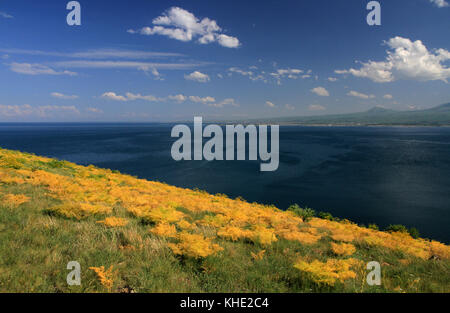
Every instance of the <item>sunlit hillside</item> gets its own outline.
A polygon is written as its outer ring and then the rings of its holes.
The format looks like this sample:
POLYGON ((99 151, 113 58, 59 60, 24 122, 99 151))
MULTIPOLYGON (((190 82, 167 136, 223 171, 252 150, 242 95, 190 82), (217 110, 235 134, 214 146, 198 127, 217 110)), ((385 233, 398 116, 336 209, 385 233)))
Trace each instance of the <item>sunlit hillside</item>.
POLYGON ((63 161, 2 149, 0 153, 0 292, 387 292, 450 292, 450 247, 435 241, 413 238, 406 232, 384 232, 359 226, 347 220, 335 221, 302 215, 303 210, 285 212, 276 208, 195 190, 183 189, 122 174, 118 172, 91 166, 86 167, 63 161), (372 261, 380 262, 382 270, 382 286, 369 286, 366 282, 366 264, 372 261), (81 286, 67 286, 66 277, 69 272, 66 267, 71 260, 81 263, 81 286))

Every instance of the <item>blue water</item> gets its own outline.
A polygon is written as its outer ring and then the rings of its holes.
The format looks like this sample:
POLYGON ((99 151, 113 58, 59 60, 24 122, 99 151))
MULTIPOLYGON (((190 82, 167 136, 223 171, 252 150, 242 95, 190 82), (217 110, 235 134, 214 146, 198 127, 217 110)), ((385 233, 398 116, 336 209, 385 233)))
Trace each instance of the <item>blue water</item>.
POLYGON ((358 127, 280 127, 280 166, 277 172, 259 172, 259 162, 239 161, 188 161, 176 162, 171 159, 170 150, 174 139, 170 138, 171 125, 155 124, 0 124, 0 146, 67 160, 81 164, 92 164, 102 167, 115 169, 143 178, 161 181, 181 187, 195 187, 214 193, 225 193, 232 197, 241 196, 248 200, 275 205, 283 209, 294 203, 366 224, 373 222, 383 227, 393 223, 417 227, 423 236, 450 243, 450 128, 358 127))

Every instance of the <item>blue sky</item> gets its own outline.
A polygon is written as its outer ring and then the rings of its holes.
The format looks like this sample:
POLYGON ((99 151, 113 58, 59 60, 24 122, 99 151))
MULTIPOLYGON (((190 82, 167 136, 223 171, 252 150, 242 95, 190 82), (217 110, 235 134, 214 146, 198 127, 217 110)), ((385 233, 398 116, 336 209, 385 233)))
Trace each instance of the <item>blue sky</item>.
POLYGON ((163 121, 192 120, 194 115, 212 120, 343 113, 361 111, 377 106, 400 110, 427 108, 450 101, 450 7, 445 0, 410 0, 380 1, 382 26, 369 26, 366 21, 368 0, 327 1, 323 0, 232 1, 200 0, 178 1, 107 1, 101 0, 81 1, 81 26, 69 26, 66 22, 68 1, 48 1, 0 0, 0 121, 163 121))

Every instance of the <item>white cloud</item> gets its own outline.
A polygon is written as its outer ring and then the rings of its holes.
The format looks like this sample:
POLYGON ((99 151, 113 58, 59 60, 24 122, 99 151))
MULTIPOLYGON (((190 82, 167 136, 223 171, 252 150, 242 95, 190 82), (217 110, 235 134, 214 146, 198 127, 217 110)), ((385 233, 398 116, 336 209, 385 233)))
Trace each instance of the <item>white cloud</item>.
POLYGON ((0 11, 0 17, 11 19, 9 18, 13 18, 13 16, 4 12, 0 11))
POLYGON ((224 34, 220 34, 217 38, 218 38, 218 42, 221 46, 229 48, 235 48, 239 46, 240 45, 239 40, 235 37, 229 36, 224 34))
POLYGON ((74 114, 79 115, 80 113, 78 109, 74 106, 69 106, 47 105, 43 106, 33 107, 28 104, 20 105, 0 105, 0 116, 8 118, 15 117, 25 117, 29 116, 46 117, 50 117, 55 114, 60 115, 74 114))
POLYGON ((449 5, 449 3, 447 1, 443 0, 429 0, 430 2, 434 4, 438 7, 440 8, 444 7, 448 7, 449 5))
POLYGON ((350 91, 346 94, 349 96, 357 97, 363 99, 371 99, 375 98, 375 95, 371 94, 372 95, 369 95, 355 91, 350 91))
POLYGON ((207 44, 215 42, 224 47, 231 48, 237 48, 240 44, 238 38, 226 35, 222 33, 222 29, 218 26, 217 22, 208 18, 198 19, 195 15, 188 11, 178 7, 172 7, 160 16, 152 20, 153 27, 146 27, 136 30, 129 29, 128 32, 133 34, 138 33, 142 35, 162 35, 177 40, 187 42, 197 37, 200 44, 207 44))
POLYGON ((52 94, 51 92, 51 96, 55 98, 69 100, 77 99, 79 97, 76 95, 67 95, 57 92, 53 92, 52 94))
POLYGON ((386 94, 382 97, 385 99, 393 99, 393 96, 390 94, 386 94))
POLYGON ((128 100, 132 101, 137 100, 143 100, 151 102, 161 101, 163 99, 160 99, 152 95, 147 95, 147 96, 139 94, 135 94, 128 92, 126 94, 127 101, 128 100))
POLYGON ((195 71, 188 75, 186 75, 183 77, 187 80, 189 80, 204 83, 208 82, 210 81, 210 77, 206 74, 202 73, 198 71, 195 71))
POLYGON ((232 73, 236 73, 249 78, 249 79, 253 81, 257 81, 261 80, 265 81, 265 77, 261 74, 254 73, 253 71, 249 71, 243 70, 237 67, 232 67, 228 69, 230 77, 232 73))
POLYGON ((63 71, 56 71, 53 69, 47 66, 40 64, 18 63, 11 63, 10 66, 10 70, 17 73, 29 75, 64 75, 73 76, 77 75, 77 73, 65 70, 63 71))
POLYGON ((217 102, 215 98, 210 96, 203 97, 195 96, 189 96, 189 100, 196 103, 200 103, 205 104, 211 107, 221 108, 225 106, 228 106, 239 107, 239 105, 234 98, 227 98, 220 102, 217 102))
POLYGON ((338 79, 333 77, 328 77, 328 81, 332 82, 336 82, 338 79))
POLYGON ((126 97, 119 95, 113 92, 105 92, 101 97, 105 99, 107 99, 117 101, 127 101, 128 99, 126 97))
MULTIPOLYGON (((297 69, 277 69, 277 71, 275 72, 270 73, 270 77, 271 76, 276 80, 278 85, 281 85, 281 79, 285 77, 289 78, 290 79, 298 79, 300 74, 303 73, 303 70, 297 69)), ((302 77, 303 78, 308 78, 304 75, 300 77, 302 77)))
POLYGON ((351 74, 357 77, 363 77, 368 78, 375 82, 381 83, 390 82, 400 79, 411 79, 421 81, 427 81, 438 80, 447 81, 450 76, 450 68, 441 63, 450 59, 450 52, 444 49, 438 49, 432 52, 428 50, 421 40, 411 41, 409 38, 393 37, 386 43, 391 50, 387 50, 387 56, 385 61, 370 61, 366 63, 362 63, 361 69, 337 70, 334 73, 341 74, 351 74))
POLYGON ((33 109, 30 105, 26 104, 22 105, 4 105, 0 104, 0 116, 5 117, 19 117, 31 115, 33 113, 33 109))
POLYGON ((170 100, 175 101, 180 103, 186 101, 187 99, 188 98, 184 95, 180 94, 176 95, 169 95, 168 98, 170 100))
POLYGON ((323 87, 318 87, 311 89, 311 93, 312 92, 319 96, 324 96, 328 97, 330 95, 328 91, 323 87))
POLYGON ((215 103, 216 101, 217 100, 213 97, 208 96, 203 98, 198 96, 189 96, 189 100, 196 103, 202 103, 206 104, 211 103, 215 103))
POLYGON ((234 107, 239 107, 239 105, 236 101, 235 99, 231 98, 226 98, 228 99, 224 99, 222 102, 211 104, 207 104, 210 106, 219 107, 223 107, 229 105, 233 106, 234 107))
POLYGON ((275 108, 277 106, 275 104, 269 101, 265 101, 267 102, 265 103, 268 107, 272 108, 275 108))
POLYGON ((147 95, 135 94, 128 92, 124 95, 126 96, 119 95, 114 92, 105 92, 101 97, 105 99, 107 99, 117 101, 128 101, 143 100, 151 102, 164 101, 164 99, 158 98, 152 95, 147 95))

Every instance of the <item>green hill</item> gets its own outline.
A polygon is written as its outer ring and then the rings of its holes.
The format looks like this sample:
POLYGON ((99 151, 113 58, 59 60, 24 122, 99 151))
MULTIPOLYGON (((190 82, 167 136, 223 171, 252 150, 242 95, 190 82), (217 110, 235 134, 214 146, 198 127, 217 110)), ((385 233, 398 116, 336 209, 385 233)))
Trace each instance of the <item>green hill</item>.
POLYGON ((294 117, 290 117, 267 119, 259 119, 258 123, 275 123, 291 125, 326 125, 365 126, 378 126, 382 125, 391 126, 450 126, 450 102, 430 109, 409 111, 397 111, 376 107, 364 112, 346 114, 294 117))

